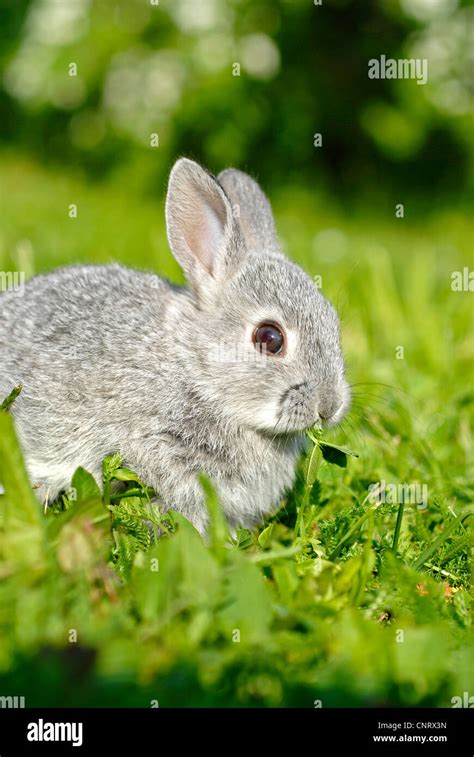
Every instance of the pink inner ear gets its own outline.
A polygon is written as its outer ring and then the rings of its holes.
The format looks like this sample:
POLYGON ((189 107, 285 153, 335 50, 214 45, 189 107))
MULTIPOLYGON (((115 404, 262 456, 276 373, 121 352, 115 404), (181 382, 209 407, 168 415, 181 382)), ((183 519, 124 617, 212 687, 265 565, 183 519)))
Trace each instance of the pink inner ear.
POLYGON ((191 253, 211 275, 214 272, 218 255, 223 239, 226 220, 226 214, 225 207, 220 197, 216 196, 210 198, 197 191, 194 204, 186 224, 185 238, 191 253))
POLYGON ((197 165, 185 159, 181 159, 174 167, 170 177, 166 209, 168 238, 174 255, 186 274, 190 285, 199 284, 200 274, 205 273, 217 278, 223 273, 226 241, 231 232, 231 212, 230 205, 223 190, 213 177, 197 165))

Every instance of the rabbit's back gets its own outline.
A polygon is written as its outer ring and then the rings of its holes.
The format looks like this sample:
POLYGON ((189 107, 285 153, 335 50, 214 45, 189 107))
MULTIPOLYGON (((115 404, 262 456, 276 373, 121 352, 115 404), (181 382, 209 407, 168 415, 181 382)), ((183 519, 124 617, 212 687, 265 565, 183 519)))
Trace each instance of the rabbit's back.
POLYGON ((12 409, 33 482, 41 482, 46 469, 51 482, 51 470, 57 468, 57 490, 66 484, 78 462, 94 469, 105 454, 117 450, 121 415, 130 414, 146 388, 148 374, 153 377, 154 387, 167 380, 162 353, 164 348, 163 315, 173 290, 170 285, 154 275, 113 266, 80 266, 61 269, 28 281, 22 297, 13 292, 0 295, 0 398, 9 393, 14 386, 22 384, 23 388, 12 409))
POLYGON ((159 322, 162 299, 171 287, 158 277, 148 273, 127 269, 118 265, 102 266, 91 265, 62 268, 48 274, 36 276, 27 283, 23 292, 10 292, 0 295, 0 345, 2 364, 10 362, 20 355, 22 366, 28 355, 23 355, 23 348, 27 345, 29 354, 36 354, 36 347, 45 347, 43 354, 46 358, 51 352, 72 355, 75 350, 83 354, 90 350, 91 357, 97 356, 98 343, 106 350, 111 339, 118 330, 126 339, 134 336, 135 316, 141 319, 146 316, 159 322), (124 308, 127 312, 127 318, 123 319, 124 308))

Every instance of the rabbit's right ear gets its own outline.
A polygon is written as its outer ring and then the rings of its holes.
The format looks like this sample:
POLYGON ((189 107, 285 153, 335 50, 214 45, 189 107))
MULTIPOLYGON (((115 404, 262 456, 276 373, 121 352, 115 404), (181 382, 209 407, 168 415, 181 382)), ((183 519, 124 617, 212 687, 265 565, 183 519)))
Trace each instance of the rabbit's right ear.
POLYGON ((241 230, 249 250, 265 251, 280 255, 281 251, 278 241, 270 202, 259 185, 251 176, 237 169, 229 168, 219 174, 218 179, 234 207, 234 216, 239 219, 241 230))
POLYGON ((166 204, 166 218, 168 239, 172 252, 185 273, 189 283, 195 294, 209 297, 213 291, 218 290, 218 283, 238 266, 244 250, 239 227, 233 218, 231 205, 222 188, 215 178, 196 163, 183 157, 176 162, 170 174, 166 204))

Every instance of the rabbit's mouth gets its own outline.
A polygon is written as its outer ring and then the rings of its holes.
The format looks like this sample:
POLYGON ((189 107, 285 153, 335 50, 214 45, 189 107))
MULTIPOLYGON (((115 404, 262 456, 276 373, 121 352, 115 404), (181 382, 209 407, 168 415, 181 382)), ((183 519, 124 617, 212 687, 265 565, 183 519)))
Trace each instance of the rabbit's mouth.
POLYGON ((349 402, 349 389, 345 381, 336 388, 329 388, 314 382, 301 382, 293 385, 284 392, 279 403, 279 409, 275 431, 286 433, 298 431, 304 431, 314 426, 327 427, 333 425, 341 420, 347 409, 349 402))

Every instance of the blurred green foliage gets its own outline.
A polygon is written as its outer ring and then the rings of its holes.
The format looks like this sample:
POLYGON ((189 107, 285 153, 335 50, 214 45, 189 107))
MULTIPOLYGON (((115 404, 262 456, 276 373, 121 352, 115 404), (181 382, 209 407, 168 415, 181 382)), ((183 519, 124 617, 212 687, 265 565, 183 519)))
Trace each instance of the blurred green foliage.
POLYGON ((384 194, 392 203, 403 201, 429 208, 449 200, 452 191, 460 202, 472 188, 472 69, 469 43, 474 14, 470 3, 447 0, 329 0, 318 7, 308 0, 161 0, 156 6, 147 0, 21 0, 3 3, 0 30, 0 62, 3 70, 0 93, 0 127, 6 144, 30 150, 47 162, 82 171, 99 180, 111 176, 138 192, 162 191, 164 176, 178 153, 198 159, 215 171, 232 164, 256 173, 267 187, 300 183, 325 186, 337 195, 373 201, 384 194), (368 60, 379 56, 428 59, 428 83, 420 87, 415 80, 368 79, 368 60), (322 147, 314 147, 314 134, 322 134, 322 147), (158 134, 159 147, 150 147, 151 134, 158 134))

